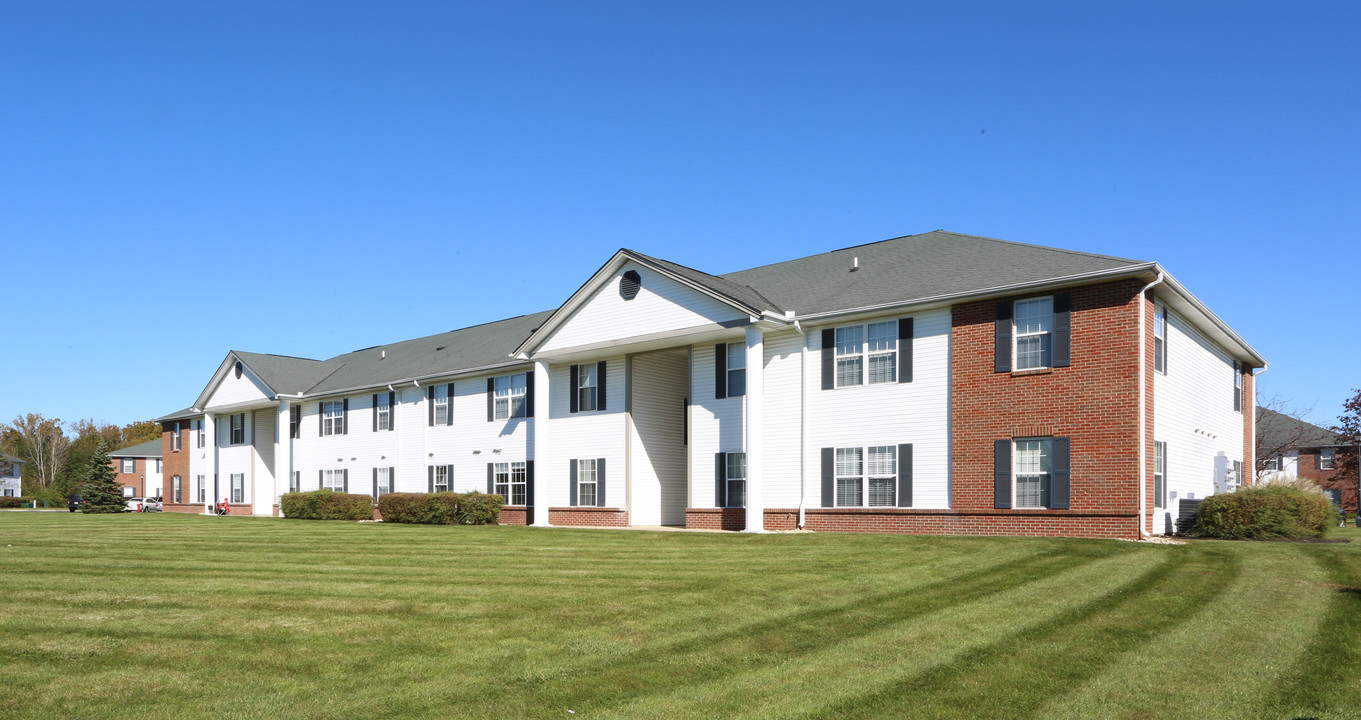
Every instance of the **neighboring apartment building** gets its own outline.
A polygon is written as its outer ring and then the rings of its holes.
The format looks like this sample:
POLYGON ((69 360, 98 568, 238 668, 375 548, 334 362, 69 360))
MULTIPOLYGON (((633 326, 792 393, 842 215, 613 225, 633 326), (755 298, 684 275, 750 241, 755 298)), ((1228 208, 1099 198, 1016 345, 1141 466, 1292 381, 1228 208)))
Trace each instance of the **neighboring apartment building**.
POLYGON ((108 453, 112 459, 111 465, 118 473, 116 481, 123 485, 122 491, 124 497, 160 497, 162 489, 162 441, 157 439, 108 453))
POLYGON ((22 495, 22 485, 21 481, 23 460, 0 453, 0 496, 7 497, 18 497, 22 495))
POLYGON ((1258 441, 1264 455, 1258 477, 1260 482, 1287 481, 1297 478, 1304 478, 1315 483, 1349 514, 1355 515, 1357 511, 1358 488, 1354 480, 1343 480, 1340 469, 1342 457, 1355 455, 1357 446, 1344 444, 1341 436, 1331 431, 1270 409, 1258 407, 1256 413, 1258 441))
POLYGON ((1253 462, 1253 371, 1266 361, 1157 264, 936 231, 717 276, 621 249, 558 309, 316 360, 232 351, 189 409, 164 417, 165 447, 188 431, 199 439, 173 472, 198 483, 196 512, 224 495, 262 515, 275 514, 280 492, 324 487, 363 493, 482 490, 507 496, 503 522, 543 525, 679 525, 756 531, 795 528, 889 532, 1063 535, 1130 538, 1166 531, 1175 504, 1234 487, 1253 462))

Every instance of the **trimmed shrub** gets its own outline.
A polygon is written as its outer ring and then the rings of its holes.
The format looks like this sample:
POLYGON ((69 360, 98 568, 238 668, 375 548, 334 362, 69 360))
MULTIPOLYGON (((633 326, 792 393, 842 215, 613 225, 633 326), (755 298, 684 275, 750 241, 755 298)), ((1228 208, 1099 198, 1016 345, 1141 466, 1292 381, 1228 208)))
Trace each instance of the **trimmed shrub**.
POLYGON ((368 520, 373 518, 373 502, 371 496, 355 494, 341 493, 326 489, 316 491, 287 493, 281 496, 280 507, 285 517, 295 519, 340 520, 368 520))
POLYGON ((455 493, 390 493, 380 497, 378 507, 384 522, 415 524, 453 524, 458 522, 460 496, 455 493))
POLYGON ((499 520, 499 515, 504 504, 502 496, 498 494, 486 494, 475 491, 462 495, 459 506, 458 523, 468 525, 478 525, 497 524, 499 520))
POLYGON ((16 497, 0 497, 0 508, 20 508, 23 504, 34 502, 34 498, 22 496, 16 497))
POLYGON ((1196 520, 1194 534, 1204 537, 1224 539, 1249 539, 1254 540, 1322 538, 1330 527, 1336 523, 1335 509, 1325 496, 1285 486, 1264 486, 1241 489, 1233 493, 1213 495, 1202 502, 1196 520))

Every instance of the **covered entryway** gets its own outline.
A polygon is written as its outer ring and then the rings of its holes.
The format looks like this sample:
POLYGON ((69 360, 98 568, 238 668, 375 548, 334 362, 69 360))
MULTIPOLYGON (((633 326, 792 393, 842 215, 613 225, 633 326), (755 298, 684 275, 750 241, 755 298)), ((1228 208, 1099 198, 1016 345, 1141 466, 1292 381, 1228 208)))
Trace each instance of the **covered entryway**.
POLYGON ((689 350, 684 347, 630 356, 628 368, 628 409, 630 416, 629 447, 629 493, 630 523, 634 525, 684 525, 688 494, 688 482, 685 422, 689 389, 689 350))

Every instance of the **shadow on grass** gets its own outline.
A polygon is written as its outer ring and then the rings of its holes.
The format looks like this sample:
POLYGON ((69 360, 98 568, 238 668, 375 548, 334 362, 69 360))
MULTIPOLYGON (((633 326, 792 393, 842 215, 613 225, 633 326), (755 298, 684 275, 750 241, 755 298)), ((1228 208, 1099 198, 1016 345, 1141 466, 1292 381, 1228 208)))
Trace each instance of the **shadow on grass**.
POLYGON ((1273 706, 1281 717, 1297 715, 1302 718, 1361 716, 1361 586, 1361 555, 1343 552, 1331 547, 1315 547, 1309 553, 1324 571, 1334 592, 1330 594, 1329 606, 1309 644, 1273 699, 1273 706))

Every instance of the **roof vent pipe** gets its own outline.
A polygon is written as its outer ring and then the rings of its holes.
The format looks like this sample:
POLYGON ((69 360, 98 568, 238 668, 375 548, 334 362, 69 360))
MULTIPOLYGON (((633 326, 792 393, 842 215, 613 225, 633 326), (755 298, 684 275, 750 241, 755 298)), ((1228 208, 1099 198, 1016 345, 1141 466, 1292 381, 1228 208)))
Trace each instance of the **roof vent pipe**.
POLYGON ((850 271, 853 272, 857 271, 859 267, 859 263, 858 256, 853 257, 853 265, 850 271))
POLYGON ((380 354, 380 360, 385 359, 386 355, 386 351, 381 349, 380 354))

